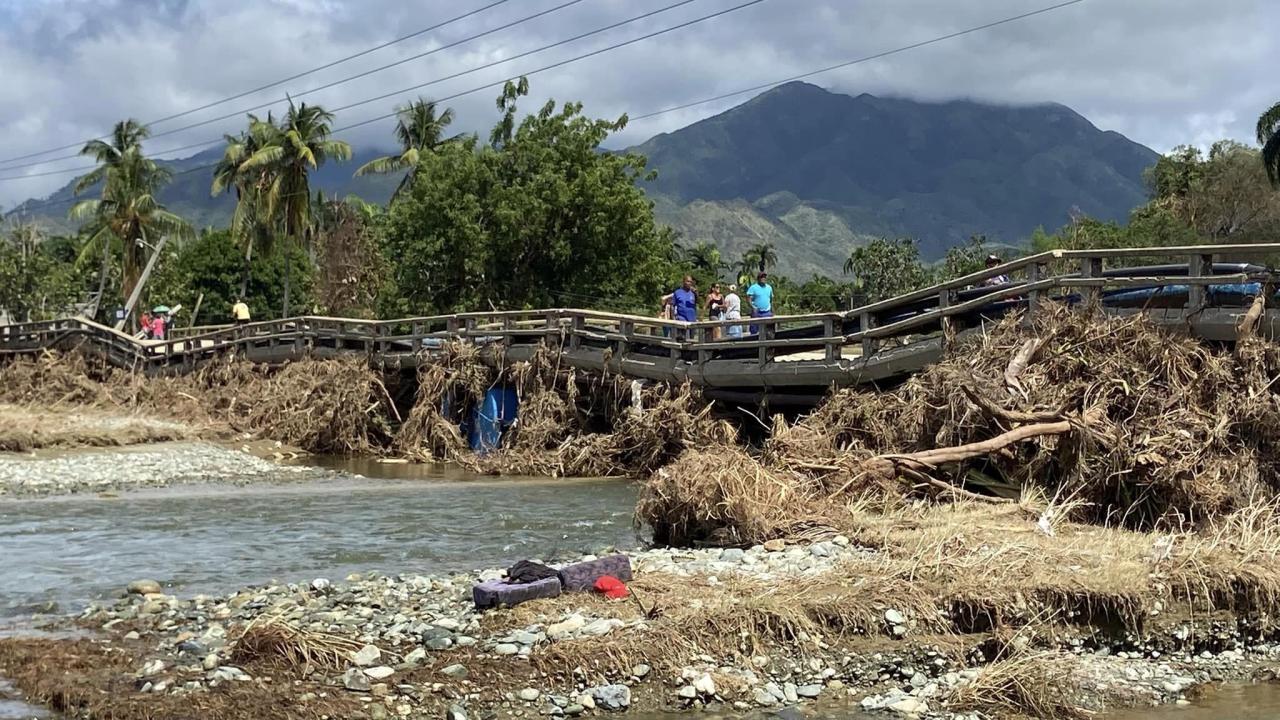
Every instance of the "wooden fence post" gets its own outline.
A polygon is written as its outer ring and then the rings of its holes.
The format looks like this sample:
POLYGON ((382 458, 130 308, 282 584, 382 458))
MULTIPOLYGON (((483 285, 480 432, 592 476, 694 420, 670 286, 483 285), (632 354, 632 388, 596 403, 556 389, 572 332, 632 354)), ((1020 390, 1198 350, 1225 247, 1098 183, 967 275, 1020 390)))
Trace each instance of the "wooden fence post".
MULTIPOLYGON (((1188 279, 1210 276, 1213 274, 1213 255, 1197 254, 1189 257, 1188 270, 1188 279)), ((1188 313, 1198 312, 1206 306, 1208 288, 1203 285, 1193 285, 1188 285, 1187 305, 1186 309, 1188 313)))
POLYGON ((860 316, 860 330, 863 334, 862 344, 862 356, 864 359, 869 357, 877 352, 879 348, 879 341, 866 335, 874 326, 874 316, 870 313, 862 313, 860 316))
MULTIPOLYGON (((1080 265, 1080 274, 1082 278, 1091 279, 1101 278, 1103 275, 1103 263, 1101 258, 1091 257, 1081 258, 1080 265)), ((1095 305, 1099 302, 1101 288, 1095 286, 1085 287, 1086 305, 1091 306, 1095 305)))
POLYGON ((836 319, 831 317, 826 317, 823 321, 823 332, 826 339, 825 348, 825 360, 828 362, 839 362, 842 358, 843 336, 843 328, 841 325, 840 332, 841 337, 839 341, 833 340, 836 335, 836 319))
MULTIPOLYGON (((1042 291, 1038 289, 1033 289, 1028 294, 1028 300, 1027 311, 1024 319, 1028 325, 1031 323, 1038 310, 1041 301, 1042 291)), ((1028 284, 1033 286, 1042 280, 1046 269, 1045 263, 1035 262, 1030 265, 1028 269, 1028 284)))

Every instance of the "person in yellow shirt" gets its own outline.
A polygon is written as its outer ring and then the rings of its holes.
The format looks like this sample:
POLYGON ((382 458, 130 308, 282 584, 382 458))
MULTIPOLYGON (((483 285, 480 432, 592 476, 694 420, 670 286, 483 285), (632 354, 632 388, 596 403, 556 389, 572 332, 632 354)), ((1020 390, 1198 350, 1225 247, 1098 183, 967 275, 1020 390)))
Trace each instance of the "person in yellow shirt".
POLYGON ((249 308, 242 298, 238 298, 232 308, 232 313, 236 326, 243 326, 250 322, 251 317, 249 308))

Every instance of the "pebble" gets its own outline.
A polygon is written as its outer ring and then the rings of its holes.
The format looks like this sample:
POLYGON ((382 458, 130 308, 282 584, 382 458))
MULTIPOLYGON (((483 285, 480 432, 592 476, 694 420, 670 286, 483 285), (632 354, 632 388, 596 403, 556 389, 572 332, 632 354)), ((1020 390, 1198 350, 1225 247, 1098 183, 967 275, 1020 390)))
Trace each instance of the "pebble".
POLYGON ((634 678, 643 679, 651 672, 651 667, 646 664, 637 664, 631 669, 631 674, 634 678))
POLYGON ((370 688, 369 678, 360 670, 356 668, 350 668, 342 675, 342 684, 348 690, 359 692, 368 692, 370 688))
POLYGON ((592 688, 588 691, 594 699, 598 707, 608 710, 621 710, 627 708, 631 703, 631 689, 624 685, 614 684, 592 688))
POLYGON ((519 691, 518 696, 521 700, 528 702, 536 701, 541 695, 539 690, 532 688, 526 688, 519 691))
POLYGON ((137 595, 159 594, 163 592, 163 589, 159 582, 151 579, 141 579, 129 583, 126 588, 127 593, 137 595))
POLYGON ((446 720, 469 720, 465 710, 461 705, 453 704, 448 707, 446 714, 446 720))
POLYGON ((457 679, 466 679, 469 674, 468 668, 460 664, 453 664, 442 669, 441 673, 449 677, 457 679))
POLYGON ((496 645, 494 649, 495 654, 502 656, 509 656, 517 654, 520 649, 517 645, 510 643, 501 643, 496 645))
POLYGON ((823 685, 812 684, 800 686, 796 689, 797 696, 804 698, 816 698, 820 696, 823 690, 823 685))
POLYGON ((376 666, 364 670, 364 672, 367 676, 376 680, 382 680, 387 678, 394 674, 395 671, 391 668, 386 666, 376 666))
POLYGON ((370 645, 365 645, 358 651, 352 655, 352 661, 355 665, 363 667, 371 665, 376 662, 381 658, 381 651, 376 646, 370 645))

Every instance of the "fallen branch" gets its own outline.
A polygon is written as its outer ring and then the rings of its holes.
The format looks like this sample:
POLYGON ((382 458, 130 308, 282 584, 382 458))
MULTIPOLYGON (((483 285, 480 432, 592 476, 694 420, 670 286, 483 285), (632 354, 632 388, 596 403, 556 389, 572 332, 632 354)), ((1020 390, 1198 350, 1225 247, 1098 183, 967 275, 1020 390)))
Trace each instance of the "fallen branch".
POLYGON ((1026 391, 1019 379, 1035 355, 1043 345, 1045 341, 1041 338, 1032 338, 1025 341, 1011 359, 1004 372, 1005 384, 1010 393, 1016 392, 1026 397, 1026 391))
POLYGON ((1006 409, 997 405, 992 401, 983 397, 973 388, 967 385, 962 385, 961 389, 972 403, 991 416, 1012 423, 1050 423, 1064 420, 1062 411, 1026 412, 1006 409))
POLYGON ((1237 327, 1236 340, 1237 344, 1255 337, 1259 322, 1265 310, 1267 298, 1274 290, 1269 283, 1264 285, 1237 327))

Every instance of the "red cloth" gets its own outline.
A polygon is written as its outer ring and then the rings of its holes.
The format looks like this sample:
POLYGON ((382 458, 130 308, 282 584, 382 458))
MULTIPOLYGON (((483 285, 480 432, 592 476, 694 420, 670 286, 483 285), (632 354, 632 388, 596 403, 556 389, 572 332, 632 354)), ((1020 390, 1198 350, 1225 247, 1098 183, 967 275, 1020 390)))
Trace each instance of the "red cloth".
POLYGON ((604 575, 597 579, 594 585, 595 590, 603 594, 610 599, 619 599, 628 597, 629 592, 625 584, 614 576, 608 575, 604 575))

